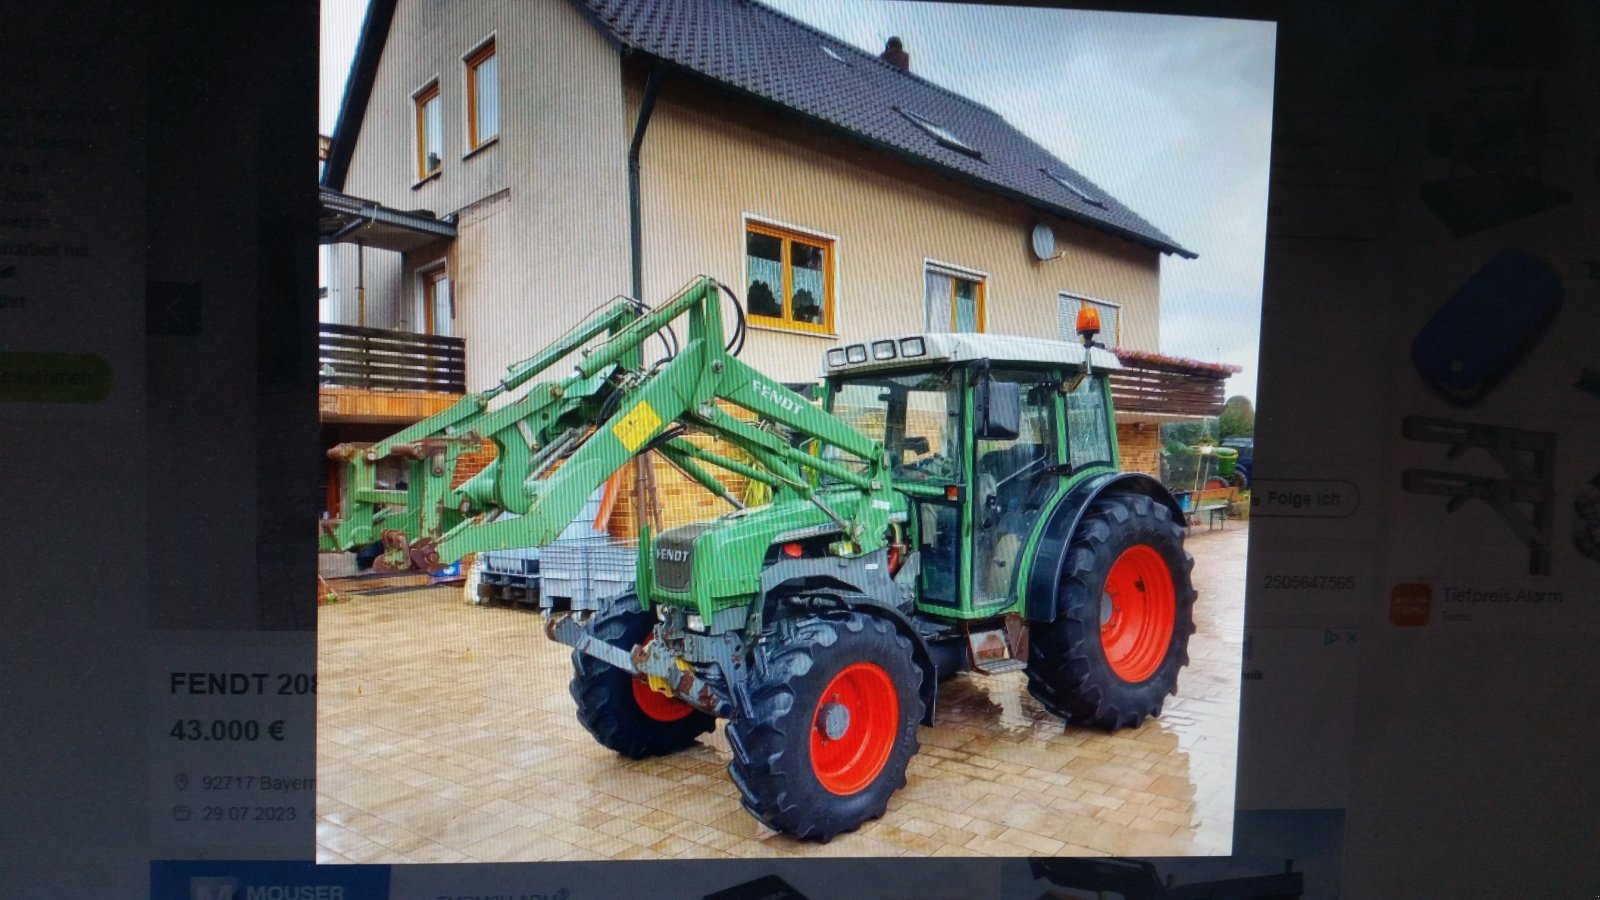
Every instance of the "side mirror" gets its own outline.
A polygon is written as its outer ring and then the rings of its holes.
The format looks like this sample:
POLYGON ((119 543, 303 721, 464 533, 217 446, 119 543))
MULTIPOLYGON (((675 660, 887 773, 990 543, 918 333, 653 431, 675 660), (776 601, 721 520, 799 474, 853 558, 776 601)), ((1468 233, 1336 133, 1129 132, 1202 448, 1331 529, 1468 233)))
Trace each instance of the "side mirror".
POLYGON ((975 414, 976 418, 975 437, 981 440, 1015 440, 1020 434, 1020 383, 1004 381, 996 381, 986 374, 978 382, 975 400, 975 414))

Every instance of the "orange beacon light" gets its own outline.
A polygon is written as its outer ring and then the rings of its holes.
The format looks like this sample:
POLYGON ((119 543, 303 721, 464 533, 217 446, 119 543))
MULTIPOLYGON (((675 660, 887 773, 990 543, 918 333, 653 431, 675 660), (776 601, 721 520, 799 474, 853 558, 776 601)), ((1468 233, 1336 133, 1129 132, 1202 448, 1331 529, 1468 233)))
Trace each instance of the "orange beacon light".
POLYGON ((1077 313, 1075 331, 1088 343, 1101 329, 1101 325, 1098 311, 1089 305, 1082 305, 1077 313))

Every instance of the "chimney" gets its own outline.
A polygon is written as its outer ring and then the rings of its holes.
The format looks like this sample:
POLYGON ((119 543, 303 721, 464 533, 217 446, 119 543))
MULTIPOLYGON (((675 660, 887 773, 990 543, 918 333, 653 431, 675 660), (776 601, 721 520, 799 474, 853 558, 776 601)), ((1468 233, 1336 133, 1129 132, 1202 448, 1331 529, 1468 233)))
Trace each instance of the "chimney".
POLYGON ((879 57, 903 71, 909 71, 909 55, 903 48, 903 43, 899 37, 895 36, 889 38, 884 50, 879 57))

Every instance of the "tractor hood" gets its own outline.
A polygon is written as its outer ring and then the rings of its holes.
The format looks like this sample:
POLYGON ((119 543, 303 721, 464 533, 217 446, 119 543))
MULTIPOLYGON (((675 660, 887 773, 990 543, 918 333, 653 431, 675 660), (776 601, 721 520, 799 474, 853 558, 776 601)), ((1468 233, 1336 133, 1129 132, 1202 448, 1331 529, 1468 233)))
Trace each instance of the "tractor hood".
MULTIPOLYGON (((837 532, 839 527, 815 504, 804 500, 784 500, 663 531, 651 548, 651 597, 654 602, 696 610, 708 619, 715 611, 747 602, 761 592, 761 575, 767 563, 768 552, 774 545, 837 532)), ((855 517, 857 505, 868 501, 866 495, 852 488, 819 492, 819 498, 846 520, 855 517)), ((894 514, 905 511, 905 499, 896 494, 894 514)))

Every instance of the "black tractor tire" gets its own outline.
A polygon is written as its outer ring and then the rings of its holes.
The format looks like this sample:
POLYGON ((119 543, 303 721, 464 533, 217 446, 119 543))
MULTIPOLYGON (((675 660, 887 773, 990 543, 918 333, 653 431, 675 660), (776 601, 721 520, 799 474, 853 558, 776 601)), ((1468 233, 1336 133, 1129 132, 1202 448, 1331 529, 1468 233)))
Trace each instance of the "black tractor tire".
POLYGON ((1248 489, 1250 482, 1250 469, 1248 465, 1244 463, 1237 463, 1231 480, 1234 487, 1241 489, 1248 489))
POLYGON ((1159 716, 1166 697, 1176 692, 1179 669, 1188 664, 1187 643, 1194 631, 1193 606, 1196 594, 1191 582, 1192 558, 1183 548, 1184 528, 1168 507, 1143 495, 1123 493, 1098 496, 1086 511, 1068 548, 1057 599, 1055 621, 1031 623, 1027 677, 1030 692, 1045 708, 1072 724, 1084 724, 1111 731, 1140 724, 1146 717, 1159 716))
MULTIPOLYGON (((595 657, 574 650, 572 657, 574 673, 569 690, 577 704, 578 720, 600 744, 627 757, 638 759, 675 753, 694 744, 699 735, 713 730, 716 718, 681 702, 650 691, 642 680, 595 657)), ((636 596, 630 591, 612 599, 585 626, 591 636, 627 651, 649 639, 656 619, 641 607, 636 596)))
POLYGON ((905 768, 918 749, 918 727, 924 711, 920 691, 923 672, 914 660, 912 643, 884 618, 853 611, 835 611, 800 619, 779 628, 787 637, 757 650, 748 687, 751 715, 729 721, 726 732, 733 754, 728 768, 746 809, 767 826, 798 839, 825 842, 882 815, 892 794, 905 784, 905 768))

